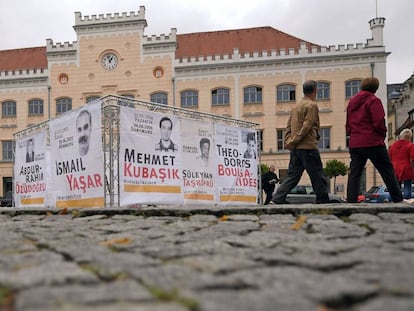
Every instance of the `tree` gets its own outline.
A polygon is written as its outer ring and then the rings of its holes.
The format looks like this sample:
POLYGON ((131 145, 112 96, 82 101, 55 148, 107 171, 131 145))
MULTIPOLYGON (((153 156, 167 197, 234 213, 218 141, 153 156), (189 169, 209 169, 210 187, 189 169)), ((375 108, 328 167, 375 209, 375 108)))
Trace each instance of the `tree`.
POLYGON ((262 163, 260 164, 261 168, 261 174, 264 175, 268 170, 269 172, 269 167, 266 163, 262 163))
POLYGON ((345 163, 342 162, 335 159, 327 161, 326 166, 324 170, 325 175, 330 178, 334 177, 334 192, 336 195, 336 177, 340 175, 343 176, 347 174, 348 168, 345 163))

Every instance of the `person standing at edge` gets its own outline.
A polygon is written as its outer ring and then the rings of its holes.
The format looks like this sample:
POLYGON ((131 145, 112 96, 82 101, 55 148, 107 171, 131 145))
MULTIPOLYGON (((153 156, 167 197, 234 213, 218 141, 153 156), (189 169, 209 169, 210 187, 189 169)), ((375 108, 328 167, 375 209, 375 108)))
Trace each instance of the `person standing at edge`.
POLYGON ((395 142, 390 146, 389 151, 390 158, 394 168, 396 177, 399 183, 403 185, 403 199, 411 199, 411 193, 412 181, 414 178, 414 170, 412 164, 414 161, 414 145, 411 141, 413 135, 411 130, 406 128, 407 129, 402 130, 399 136, 399 140, 395 142))
POLYGON ((290 150, 290 159, 287 177, 278 188, 272 199, 275 204, 284 204, 289 203, 286 199, 287 195, 291 189, 297 185, 301 178, 305 169, 310 177, 312 186, 316 195, 316 203, 329 203, 327 180, 323 172, 323 168, 318 148, 319 138, 319 129, 320 125, 319 118, 319 110, 315 100, 317 92, 317 82, 313 80, 308 80, 303 85, 304 98, 292 109, 287 125, 285 137, 285 148, 290 150))
POLYGON ((403 201, 401 190, 395 175, 393 167, 384 141, 386 136, 387 130, 385 123, 385 112, 381 101, 375 94, 379 86, 379 80, 374 77, 368 77, 363 80, 361 84, 361 89, 356 95, 351 98, 347 107, 346 124, 346 132, 349 137, 349 151, 351 159, 350 166, 350 173, 348 177, 347 192, 347 201, 350 203, 357 203, 357 199, 359 192, 360 180, 363 169, 368 159, 372 162, 374 166, 379 172, 383 180, 387 187, 393 201, 397 203, 403 201))
POLYGON ((265 200, 264 205, 268 205, 271 201, 275 186, 279 181, 279 180, 275 172, 275 167, 274 165, 270 165, 269 170, 263 175, 262 180, 262 187, 266 195, 266 199, 265 200))

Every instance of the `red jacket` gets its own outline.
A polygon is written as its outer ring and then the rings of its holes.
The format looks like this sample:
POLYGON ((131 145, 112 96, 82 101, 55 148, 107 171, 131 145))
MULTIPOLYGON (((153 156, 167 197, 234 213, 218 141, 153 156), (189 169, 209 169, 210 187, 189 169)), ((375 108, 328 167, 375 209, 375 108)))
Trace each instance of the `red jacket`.
POLYGON ((384 140, 386 136, 387 130, 385 123, 385 112, 381 101, 374 93, 367 91, 361 91, 351 98, 347 107, 346 132, 350 136, 349 143, 349 148, 385 146, 384 140))
POLYGON ((399 182, 414 179, 414 172, 411 160, 414 160, 414 144, 404 139, 402 139, 397 141, 390 146, 389 151, 390 157, 395 170, 395 174, 399 182))

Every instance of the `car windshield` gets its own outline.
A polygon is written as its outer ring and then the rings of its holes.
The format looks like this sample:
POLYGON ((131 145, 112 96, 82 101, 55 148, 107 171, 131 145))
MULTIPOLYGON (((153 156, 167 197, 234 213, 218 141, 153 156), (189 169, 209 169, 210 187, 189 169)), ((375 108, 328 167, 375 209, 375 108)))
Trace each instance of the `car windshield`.
POLYGON ((374 193, 380 188, 378 187, 371 187, 368 191, 367 193, 374 193))

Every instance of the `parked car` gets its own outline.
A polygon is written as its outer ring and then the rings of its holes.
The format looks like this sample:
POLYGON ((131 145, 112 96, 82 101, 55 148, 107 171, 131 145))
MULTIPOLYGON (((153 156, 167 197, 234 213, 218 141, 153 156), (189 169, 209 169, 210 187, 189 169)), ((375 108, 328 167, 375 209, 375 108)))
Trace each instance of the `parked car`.
MULTIPOLYGON (((391 202, 392 200, 387 188, 384 184, 379 186, 374 186, 369 189, 365 194, 365 198, 364 202, 367 203, 384 203, 391 202)), ((411 195, 414 199, 414 185, 412 185, 412 195, 411 195)))
MULTIPOLYGON (((294 204, 315 203, 316 199, 316 196, 313 189, 311 185, 297 185, 291 190, 287 196, 287 201, 290 203, 294 204)), ((345 203, 346 201, 345 199, 337 195, 329 193, 329 199, 331 203, 345 203)))
POLYGON ((0 199, 0 206, 3 207, 9 207, 13 206, 13 192, 11 191, 7 191, 4 197, 5 198, 0 199))

